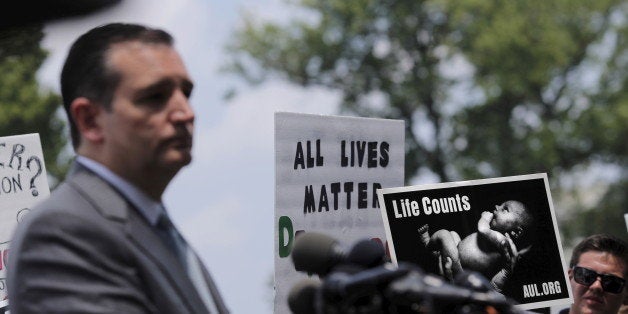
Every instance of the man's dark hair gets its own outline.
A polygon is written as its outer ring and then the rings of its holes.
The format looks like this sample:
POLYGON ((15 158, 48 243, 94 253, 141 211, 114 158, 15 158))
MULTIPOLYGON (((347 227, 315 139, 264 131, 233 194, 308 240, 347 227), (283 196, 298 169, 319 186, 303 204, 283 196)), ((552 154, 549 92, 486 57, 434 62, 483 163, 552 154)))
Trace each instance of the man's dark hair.
POLYGON ((70 125, 70 129, 73 146, 77 148, 80 142, 80 137, 75 123, 72 118, 69 105, 78 97, 85 97, 110 111, 113 94, 120 80, 120 74, 106 66, 106 55, 112 45, 123 42, 136 41, 146 43, 165 44, 170 46, 174 43, 172 36, 163 30, 149 28, 141 25, 133 24, 112 23, 94 28, 78 38, 71 47, 61 73, 61 90, 64 106, 70 125))
POLYGON ((621 260, 624 266, 624 276, 628 276, 628 246, 625 241, 612 235, 604 234, 596 234, 586 238, 582 241, 574 248, 570 262, 570 268, 576 266, 579 261, 581 255, 586 252, 593 251, 604 252, 609 253, 621 260))

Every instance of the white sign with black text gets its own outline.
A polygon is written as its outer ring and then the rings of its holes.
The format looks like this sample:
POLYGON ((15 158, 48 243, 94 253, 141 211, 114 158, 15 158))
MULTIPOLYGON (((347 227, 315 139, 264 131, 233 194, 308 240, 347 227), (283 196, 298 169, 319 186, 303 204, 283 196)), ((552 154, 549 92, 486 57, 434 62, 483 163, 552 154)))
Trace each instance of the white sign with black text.
MULTIPOLYGON (((12 235, 16 226, 36 203, 49 196, 50 192, 47 179, 47 175, 40 141, 38 133, 14 136, 0 137, 0 269, 0 300, 5 300, 7 296, 6 281, 6 264, 9 252, 9 246, 12 235)), ((1 307, 5 303, 0 303, 1 307)))
POLYGON ((351 244, 360 239, 368 238, 385 243, 385 234, 376 192, 379 188, 403 185, 404 176, 404 121, 398 120, 328 116, 291 113, 275 113, 276 190, 275 202, 275 313, 290 313, 286 302, 288 293, 292 286, 307 275, 295 271, 290 254, 295 237, 304 232, 317 232, 329 235, 343 244, 351 244))

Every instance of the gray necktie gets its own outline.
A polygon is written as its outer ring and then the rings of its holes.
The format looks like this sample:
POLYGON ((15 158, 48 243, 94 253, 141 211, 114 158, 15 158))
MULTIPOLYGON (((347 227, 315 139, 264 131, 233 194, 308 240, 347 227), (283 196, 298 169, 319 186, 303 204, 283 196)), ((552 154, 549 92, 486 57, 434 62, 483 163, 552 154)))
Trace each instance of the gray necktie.
POLYGON ((173 224, 168 215, 164 212, 160 216, 157 225, 158 230, 161 237, 174 252, 178 259, 186 270, 188 269, 187 260, 187 245, 182 237, 176 229, 173 224))
POLYGON ((160 231, 162 237, 175 252, 179 260, 182 264, 200 296, 210 313, 219 313, 208 286, 204 279, 204 276, 200 262, 196 255, 175 227, 167 214, 164 210, 160 216, 157 226, 160 231))

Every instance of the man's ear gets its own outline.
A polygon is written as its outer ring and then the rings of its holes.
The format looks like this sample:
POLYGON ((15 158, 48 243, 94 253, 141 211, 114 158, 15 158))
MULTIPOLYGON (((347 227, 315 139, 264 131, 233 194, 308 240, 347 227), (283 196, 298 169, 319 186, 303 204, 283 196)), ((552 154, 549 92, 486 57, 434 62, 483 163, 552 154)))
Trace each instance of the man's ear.
POLYGON ((84 97, 78 97, 70 104, 70 111, 79 133, 84 140, 94 143, 102 142, 103 138, 102 128, 99 117, 105 112, 103 107, 84 97))

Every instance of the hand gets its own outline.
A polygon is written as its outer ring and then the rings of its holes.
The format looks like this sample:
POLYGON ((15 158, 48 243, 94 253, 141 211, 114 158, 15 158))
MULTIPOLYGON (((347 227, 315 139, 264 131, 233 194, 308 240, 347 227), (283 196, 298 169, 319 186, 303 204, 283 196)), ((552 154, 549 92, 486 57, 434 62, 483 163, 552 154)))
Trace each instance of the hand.
POLYGON ((481 219, 485 219, 489 221, 492 219, 494 214, 491 212, 487 211, 483 211, 481 215, 481 219))
POLYGON ((451 258, 452 257, 447 257, 443 260, 442 256, 439 252, 437 260, 438 266, 438 270, 440 275, 450 282, 453 282, 454 276, 452 268, 453 262, 451 258))
POLYGON ((516 246, 507 232, 505 235, 505 239, 502 243, 502 253, 506 261, 507 268, 511 271, 513 270, 520 256, 516 246))

